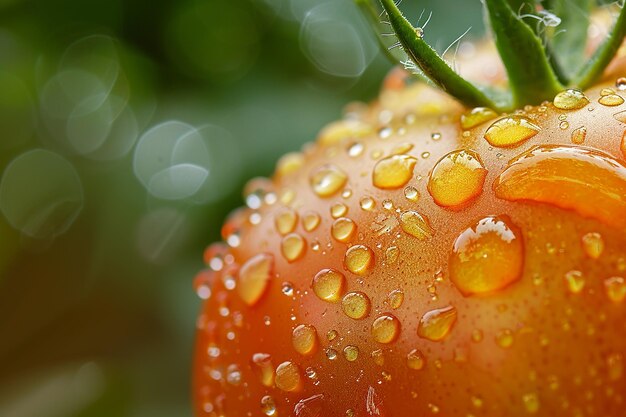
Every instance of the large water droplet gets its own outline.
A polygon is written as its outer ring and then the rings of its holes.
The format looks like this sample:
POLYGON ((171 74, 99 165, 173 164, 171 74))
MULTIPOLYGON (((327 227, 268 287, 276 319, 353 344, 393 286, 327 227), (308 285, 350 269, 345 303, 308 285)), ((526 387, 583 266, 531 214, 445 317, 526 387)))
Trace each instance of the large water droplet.
POLYGON ((448 207, 458 207, 464 205, 482 193, 483 186, 487 172, 479 156, 475 152, 468 150, 456 150, 446 155, 437 162, 430 175, 428 186, 428 190, 436 203, 441 206, 448 207))
POLYGON ((275 383, 278 388, 284 391, 293 392, 301 390, 302 386, 302 379, 299 367, 294 363, 290 361, 282 362, 276 369, 275 383))
POLYGON ((482 107, 477 107, 462 115, 461 118, 461 126, 463 130, 471 129, 477 126, 495 118, 498 114, 494 111, 488 108, 482 107))
POLYGON ((358 275, 363 275, 369 272, 374 267, 374 254, 371 249, 363 245, 353 245, 346 252, 344 260, 344 265, 347 270, 358 275))
POLYGON ((266 289, 272 276, 273 264, 274 260, 272 256, 268 254, 258 254, 247 261, 241 268, 239 272, 237 291, 242 300, 250 306, 254 305, 260 300, 266 289))
POLYGON ((440 341, 446 338, 449 334, 457 319, 457 309, 451 306, 433 310, 431 310, 424 314, 419 323, 418 328, 418 335, 423 338, 433 341, 440 341))
POLYGON ((601 96, 598 100, 599 103, 605 106, 612 107, 620 105, 624 103, 624 99, 620 96, 616 94, 609 94, 607 95, 601 96))
POLYGON ((315 193, 322 198, 327 198, 337 193, 346 184, 348 177, 344 171, 333 165, 325 165, 320 167, 313 172, 310 178, 310 183, 315 193))
POLYGON ((573 110, 582 108, 588 104, 589 104, 589 99, 581 91, 573 89, 568 89, 557 94, 553 101, 554 106, 559 109, 564 110, 573 110))
POLYGON ((317 332, 314 326, 310 325, 301 324, 294 329, 292 333, 292 343, 294 348, 299 354, 304 355, 310 355, 315 353, 317 346, 318 340, 317 336, 317 332))
POLYGON ((405 155, 392 155, 377 162, 373 171, 373 185, 382 189, 396 189, 405 186, 411 179, 413 175, 413 171, 417 160, 411 156, 405 155))
POLYGON ((434 232, 427 218, 416 211, 406 211, 400 215, 400 222, 402 230, 411 235, 421 240, 425 240, 431 237, 434 232))
POLYGON ((376 318, 372 324, 371 332, 373 337, 376 342, 386 344, 394 342, 398 337, 400 333, 400 321, 394 316, 387 313, 376 318))
POLYGON ((343 294, 345 287, 345 278, 343 274, 333 269, 323 269, 317 273, 313 279, 312 286, 313 290, 317 297, 324 301, 333 302, 337 302, 343 294))
POLYGON ((464 295, 480 294, 501 290, 521 278, 524 261, 524 249, 521 232, 507 216, 494 217, 490 216, 480 220, 476 225, 467 229, 460 234, 455 241, 449 262, 450 278, 455 285, 464 295))
POLYGON ((510 116, 498 120, 489 127, 485 133, 485 139, 492 145, 498 147, 513 147, 517 146, 536 135, 542 129, 535 125, 528 119, 522 116, 510 116))
POLYGON ((351 292, 342 297, 342 308, 344 313, 349 317, 353 319, 362 319, 368 316, 370 311, 371 305, 370 301, 366 294, 359 292, 351 292))

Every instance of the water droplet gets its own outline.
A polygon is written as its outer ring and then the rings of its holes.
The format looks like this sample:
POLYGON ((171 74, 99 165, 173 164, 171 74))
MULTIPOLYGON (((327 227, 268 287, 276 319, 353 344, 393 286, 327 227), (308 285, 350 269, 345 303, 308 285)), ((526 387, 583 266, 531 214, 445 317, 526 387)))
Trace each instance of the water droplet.
POLYGON ((488 108, 482 107, 477 107, 462 115, 461 118, 461 126, 463 130, 467 130, 473 128, 482 124, 497 117, 498 115, 496 112, 488 108))
POLYGON ((409 142, 405 142, 395 146, 392 149, 390 153, 392 155, 396 155, 405 154, 412 150, 414 146, 414 144, 409 142))
POLYGON ((371 305, 370 301, 366 294, 359 292, 351 292, 342 297, 342 308, 344 313, 349 317, 353 319, 362 319, 368 316, 370 311, 371 305))
POLYGON ((510 201, 524 200, 551 204, 557 207, 574 211, 582 216, 597 219, 607 224, 626 229, 626 217, 622 216, 626 209, 626 165, 607 154, 585 147, 558 145, 540 145, 532 148, 516 157, 496 180, 493 187, 497 197, 510 201))
POLYGON ((380 139, 384 140, 389 138, 393 134, 393 130, 389 127, 383 127, 378 131, 378 135, 380 139))
POLYGON ((498 120, 489 127, 485 133, 485 139, 492 145, 498 147, 514 147, 519 145, 539 133, 541 128, 535 125, 528 119, 522 116, 510 116, 498 120))
POLYGON ((294 348, 299 354, 304 355, 310 355, 316 352, 317 344, 317 332, 314 326, 302 324, 293 329, 292 336, 292 343, 294 348))
POLYGON ((563 121, 559 123, 559 128, 562 130, 567 130, 569 127, 569 123, 567 121, 563 121))
POLYGON ((472 396, 471 398, 471 402, 474 407, 477 408, 482 408, 484 402, 483 402, 482 398, 481 398, 477 396, 472 396))
POLYGON ((415 33, 418 38, 422 39, 424 35, 424 31, 423 28, 419 27, 416 27, 415 29, 415 33))
POLYGON ((356 415, 355 411, 352 409, 348 409, 347 411, 346 409, 346 413, 345 416, 348 417, 355 417, 356 415))
POLYGON ((428 185, 428 190, 436 203, 441 206, 448 207, 459 207, 464 205, 482 193, 483 187, 487 172, 478 154, 470 150, 457 150, 447 154, 437 162, 430 175, 428 185))
POLYGON ((310 178, 310 182, 314 192, 319 196, 323 198, 329 197, 335 194, 346 184, 348 177, 346 173, 339 168, 333 165, 324 165, 314 171, 310 178))
POLYGON ((304 229, 308 232, 314 231, 319 225, 321 221, 321 218, 319 214, 315 212, 308 212, 303 215, 302 221, 304 229))
POLYGON ((295 417, 322 417, 322 410, 324 395, 322 394, 318 394, 308 398, 300 400, 294 407, 294 411, 295 417))
POLYGON ((424 368, 426 361, 424 356, 421 351, 417 350, 418 349, 414 349, 408 353, 407 358, 407 364, 410 369, 416 370, 420 370, 424 368))
POLYGON ((391 308, 394 309, 398 309, 403 304, 404 298, 404 292, 401 290, 394 290, 388 294, 388 302, 391 308))
POLYGON ((406 155, 392 155, 377 162, 373 171, 373 185, 381 189, 397 189, 406 185, 411 179, 413 175, 413 171, 417 160, 413 157, 406 155))
POLYGON ((337 359, 338 354, 336 350, 331 348, 327 348, 325 351, 326 356, 329 360, 333 361, 337 359))
POLYGON ((605 280, 604 284, 607 296, 612 301, 618 303, 623 301, 626 296, 626 284, 625 280, 621 277, 612 277, 605 280))
POLYGON ((345 278, 343 274, 333 269, 323 269, 317 273, 313 279, 312 286, 313 290, 317 297, 324 301, 333 302, 337 302, 343 294, 345 287, 345 278))
POLYGON ((502 348, 507 348, 511 347, 514 341, 514 337, 513 332, 509 329, 504 329, 499 331, 496 335, 496 343, 502 348))
POLYGON ((292 297, 294 293, 293 284, 289 282, 284 282, 282 285, 281 290, 283 294, 289 297, 292 297))
POLYGON ((374 267, 374 254, 372 250, 366 246, 362 245, 353 245, 346 252, 344 260, 344 265, 347 270, 357 275, 363 275, 369 272, 374 267))
POLYGON ((606 361, 608 370, 608 376, 611 381, 616 381, 621 379, 623 375, 624 366, 622 354, 616 353, 608 356, 606 361))
POLYGON ((383 314, 374 320, 371 330, 374 340, 379 343, 388 344, 394 342, 398 337, 400 333, 400 322, 396 317, 390 314, 383 314))
POLYGON ((331 206, 331 216, 335 219, 346 215, 348 211, 348 207, 345 204, 341 203, 336 203, 331 206))
POLYGON ((418 330, 418 335, 423 338, 433 341, 440 341, 446 338, 457 320, 457 309, 451 306, 448 306, 443 308, 432 310, 424 314, 419 323, 418 330))
POLYGON ((289 392, 299 391, 302 387, 301 373, 297 365, 290 361, 287 361, 280 364, 276 369, 275 383, 278 388, 284 391, 289 392))
POLYGON ((329 330, 327 333, 327 339, 328 341, 332 341, 336 339, 338 336, 338 332, 335 330, 329 330))
POLYGON ((268 416, 272 416, 276 415, 276 407, 274 399, 271 396, 267 395, 261 398, 261 410, 264 414, 268 416))
POLYGON ((587 129, 583 126, 576 129, 572 131, 571 136, 571 142, 575 144, 583 144, 586 138, 587 133, 587 129))
POLYGON ((258 254, 247 261, 240 269, 238 279, 237 291, 242 300, 250 306, 255 305, 260 299, 264 293, 268 285, 273 273, 273 266, 274 260, 272 256, 268 254, 258 254))
POLYGON ((483 339, 483 333, 481 330, 477 329, 476 329, 472 331, 472 333, 471 337, 473 342, 478 343, 482 341, 483 339))
POLYGON ((604 251, 604 240, 600 234, 593 232, 584 234, 581 241, 584 252, 587 256, 592 259, 598 259, 604 251))
POLYGON ((351 345, 347 345, 343 350, 344 356, 347 361, 352 362, 356 361, 358 357, 359 353, 359 351, 358 347, 351 345))
POLYGON ((236 386, 240 384, 242 376, 238 366, 234 364, 232 364, 227 367, 226 377, 226 381, 230 384, 236 386))
POLYGON ((333 224, 331 230, 331 234, 333 238, 340 242, 349 242, 356 230, 356 224, 351 219, 342 217, 336 220, 333 224))
POLYGON ((347 138, 351 138, 355 139, 364 137, 370 135, 373 131, 372 127, 368 124, 359 120, 348 119, 346 120, 340 120, 332 123, 323 128, 317 138, 318 143, 323 146, 329 146, 336 145, 347 138))
POLYGON ((524 261, 524 250, 520 231, 507 216, 490 216, 480 220, 476 225, 467 229, 460 234, 455 241, 449 262, 450 278, 455 285, 464 295, 481 294, 501 290, 521 278, 524 261))
POLYGON ((375 206, 375 201, 370 197, 363 197, 360 201, 360 206, 362 210, 368 211, 372 210, 375 206))
POLYGON ((364 149, 364 145, 360 142, 354 142, 349 146, 348 150, 348 154, 349 156, 354 158, 359 156, 363 154, 364 149))
POLYGON ((431 134, 431 138, 433 141, 437 141, 441 139, 442 137, 442 135, 440 133, 436 132, 431 134))
POLYGON ((415 237, 421 240, 425 240, 429 238, 433 235, 433 230, 427 218, 415 211, 406 211, 400 215, 400 221, 402 230, 410 235, 415 237))
POLYGON ((383 366, 384 364, 384 358, 383 351, 379 349, 378 349, 371 352, 371 356, 375 364, 379 366, 383 366))
POLYGON ((396 262, 399 256, 399 248, 395 246, 392 246, 387 249, 385 253, 386 255, 386 260, 388 264, 392 264, 396 262))
POLYGON ((262 384, 267 387, 272 387, 274 384, 275 375, 273 366, 270 355, 265 353, 257 353, 252 356, 252 369, 254 373, 262 384))
POLYGON ((430 156, 430 152, 423 152, 421 155, 422 158, 424 159, 428 159, 430 156))
POLYGON ((303 257, 306 251, 307 244, 304 238, 300 234, 296 233, 290 233, 282 239, 281 250, 284 257, 289 263, 295 262, 303 257))
POLYGON ((382 205, 384 209, 390 211, 394 208, 393 203, 391 200, 387 200, 387 199, 383 201, 382 205))
POLYGON ((624 99, 620 96, 616 94, 607 94, 609 95, 601 96, 598 100, 599 103, 605 106, 611 107, 620 105, 624 103, 624 99))
POLYGON ((404 194, 406 199, 410 201, 415 202, 419 200, 420 196, 419 192, 418 191, 415 187, 409 186, 404 189, 404 194))
POLYGON ((568 89, 557 94, 553 101, 554 106, 559 109, 564 110, 573 110, 582 108, 589 104, 589 99, 581 91, 573 89, 568 89))
POLYGON ((624 77, 619 77, 616 81, 615 85, 618 90, 622 91, 626 90, 626 78, 624 77))
POLYGON ((297 224, 298 220, 298 214, 293 210, 289 208, 284 208, 276 214, 275 219, 275 224, 276 228, 281 235, 285 235, 292 232, 295 228, 297 224))
POLYGON ((301 169, 305 162, 305 158, 303 154, 299 152, 292 152, 288 153, 281 157, 277 163, 276 170, 276 175, 280 177, 285 177, 294 174, 301 169))
POLYGON ((582 273, 576 270, 573 270, 566 273, 564 277, 566 284, 568 288, 571 293, 576 294, 580 293, 584 288, 585 284, 585 280, 582 273))
POLYGON ((529 414, 533 414, 537 413, 540 407, 540 404, 539 399, 536 393, 529 393, 524 395, 523 395, 522 399, 526 410, 529 414))

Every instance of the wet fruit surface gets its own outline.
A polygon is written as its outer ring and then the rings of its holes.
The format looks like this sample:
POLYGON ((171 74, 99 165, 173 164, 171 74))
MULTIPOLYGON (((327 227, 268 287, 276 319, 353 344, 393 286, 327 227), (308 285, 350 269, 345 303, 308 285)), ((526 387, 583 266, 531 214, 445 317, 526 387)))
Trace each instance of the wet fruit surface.
POLYGON ((412 85, 403 91, 383 90, 379 102, 347 113, 346 119, 322 130, 315 144, 280 161, 274 180, 253 183, 246 192, 262 202, 230 216, 224 228, 224 244, 214 244, 204 256, 208 268, 196 277, 195 288, 205 302, 198 321, 194 382, 196 416, 399 417, 403 416, 516 417, 622 417, 626 399, 624 368, 626 317, 626 156, 623 152, 626 104, 620 103, 621 90, 603 91, 615 85, 615 76, 601 86, 584 92, 566 90, 551 101, 507 115, 483 108, 467 109, 422 85, 412 85))

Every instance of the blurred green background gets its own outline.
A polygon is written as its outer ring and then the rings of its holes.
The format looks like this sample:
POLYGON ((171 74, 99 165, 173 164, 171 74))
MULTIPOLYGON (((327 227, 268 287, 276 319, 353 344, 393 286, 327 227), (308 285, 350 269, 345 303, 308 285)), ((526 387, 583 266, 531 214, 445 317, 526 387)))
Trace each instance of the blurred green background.
MULTIPOLYGON (((190 416, 190 372, 195 320, 200 303, 191 286, 193 275, 202 268, 202 251, 207 244, 219 238, 220 225, 228 212, 243 203, 240 191, 248 178, 270 174, 278 157, 313 139, 323 124, 338 118, 349 101, 373 99, 390 64, 379 51, 366 22, 349 0, 0 0, 0 417, 190 416)), ((434 12, 425 38, 441 52, 471 25, 470 37, 482 34, 480 0, 406 0, 402 6, 415 21, 422 10, 434 12)))

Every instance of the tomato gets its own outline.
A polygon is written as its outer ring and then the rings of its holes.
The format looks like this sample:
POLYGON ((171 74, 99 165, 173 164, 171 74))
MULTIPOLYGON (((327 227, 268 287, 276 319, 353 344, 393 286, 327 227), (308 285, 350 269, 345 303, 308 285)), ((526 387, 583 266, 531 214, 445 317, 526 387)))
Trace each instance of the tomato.
POLYGON ((583 92, 566 88, 549 101, 508 112, 466 107, 426 84, 407 84, 404 71, 393 71, 376 103, 349 107, 343 119, 324 128, 315 143, 281 158, 272 179, 252 179, 245 192, 247 208, 234 212, 223 228, 224 242, 211 245, 205 254, 207 269, 196 276, 195 289, 205 301, 198 319, 194 372, 194 400, 196 416, 460 416, 567 416, 614 417, 623 415, 626 387, 623 376, 626 347, 626 109, 624 102, 626 60, 618 56, 601 81, 583 92))

